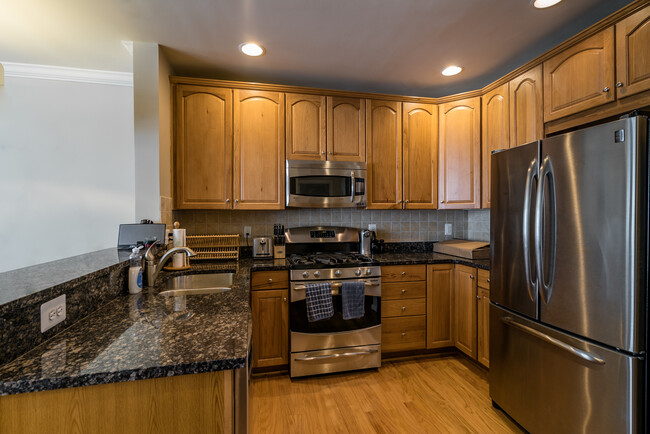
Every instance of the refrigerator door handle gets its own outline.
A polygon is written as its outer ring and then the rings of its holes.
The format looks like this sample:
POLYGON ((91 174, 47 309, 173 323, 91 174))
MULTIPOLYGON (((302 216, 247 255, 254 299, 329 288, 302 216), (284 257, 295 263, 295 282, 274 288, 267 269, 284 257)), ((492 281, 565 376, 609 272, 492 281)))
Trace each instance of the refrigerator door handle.
POLYGON ((524 254, 524 266, 527 288, 530 299, 535 302, 538 295, 538 286, 537 281, 532 279, 532 271, 530 255, 531 254, 530 233, 530 221, 531 217, 530 208, 533 185, 533 180, 538 179, 537 166, 537 157, 531 161, 527 171, 522 218, 522 239, 524 254))
POLYGON ((504 316, 500 320, 507 325, 515 328, 523 332, 538 338, 548 343, 566 351, 582 359, 587 362, 598 365, 604 365, 605 361, 601 358, 595 355, 572 346, 548 335, 516 321, 511 316, 504 316))
POLYGON ((548 305, 552 293, 552 289, 555 270, 556 246, 556 235, 557 221, 556 204, 555 181, 553 166, 550 158, 547 154, 543 159, 538 180, 538 187, 536 200, 535 217, 535 258, 537 274, 539 285, 539 292, 544 303, 548 305), (548 282, 545 281, 543 243, 544 239, 545 189, 545 180, 548 175, 549 192, 550 240, 549 246, 550 250, 548 269, 548 282))

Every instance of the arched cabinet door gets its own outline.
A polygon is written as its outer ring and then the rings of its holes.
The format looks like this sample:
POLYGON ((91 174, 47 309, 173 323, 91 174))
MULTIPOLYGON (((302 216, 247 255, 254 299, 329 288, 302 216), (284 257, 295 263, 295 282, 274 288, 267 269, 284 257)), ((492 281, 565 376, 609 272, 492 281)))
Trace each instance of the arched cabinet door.
POLYGON ((326 97, 319 95, 309 95, 286 93, 286 158, 293 160, 326 160, 326 97))
POLYGON ((542 77, 542 66, 540 65, 512 79, 509 83, 509 126, 510 130, 509 139, 510 147, 519 146, 543 138, 543 100, 542 77))
POLYGON ((174 101, 175 120, 174 133, 174 163, 175 209, 230 209, 232 202, 232 93, 232 89, 187 85, 180 85, 175 88, 174 101))
POLYGON ((461 209, 480 208, 481 157, 480 134, 481 118, 480 114, 481 106, 481 97, 475 97, 443 104, 439 106, 439 209, 461 209))
POLYGON ((366 162, 365 114, 365 99, 343 97, 327 96, 327 160, 334 161, 345 161, 366 162))
POLYGON ((490 156, 492 151, 509 148, 509 100, 508 85, 507 83, 483 95, 482 100, 482 170, 481 189, 482 193, 481 208, 490 208, 490 183, 491 177, 490 156))
POLYGON ((616 87, 617 97, 622 98, 650 89, 650 7, 646 7, 616 24, 616 72, 617 78, 616 87))
POLYGON ((249 90, 234 90, 234 141, 233 184, 234 196, 233 209, 284 209, 284 182, 285 139, 284 128, 285 124, 284 93, 249 90))
POLYGON ((409 103, 404 102, 403 107, 403 195, 405 209, 436 209, 438 205, 438 107, 431 104, 409 103))

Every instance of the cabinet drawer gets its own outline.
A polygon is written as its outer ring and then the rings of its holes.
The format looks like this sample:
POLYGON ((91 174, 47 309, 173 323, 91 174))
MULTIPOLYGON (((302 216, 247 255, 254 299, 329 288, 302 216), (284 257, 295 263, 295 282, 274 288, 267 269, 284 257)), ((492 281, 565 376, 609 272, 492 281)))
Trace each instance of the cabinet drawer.
POLYGON ((391 300, 381 301, 381 310, 382 318, 389 317, 396 317, 418 315, 426 315, 426 298, 420 298, 418 299, 391 300))
POLYGON ((478 269, 477 281, 478 287, 480 287, 489 290, 490 286, 490 273, 488 270, 478 269))
POLYGON ((426 280, 426 265, 409 265, 405 266, 401 265, 393 266, 382 266, 382 282, 396 282, 415 281, 426 280))
POLYGON ((426 282, 422 281, 422 282, 382 283, 382 300, 395 300, 404 299, 421 298, 426 297, 426 282))
POLYGON ((426 342, 426 315, 396 318, 388 318, 382 320, 382 352, 401 351, 408 350, 421 349, 425 348, 426 342))
POLYGON ((264 272, 253 272, 251 279, 251 290, 273 289, 288 288, 289 284, 289 276, 288 271, 266 271, 264 272))

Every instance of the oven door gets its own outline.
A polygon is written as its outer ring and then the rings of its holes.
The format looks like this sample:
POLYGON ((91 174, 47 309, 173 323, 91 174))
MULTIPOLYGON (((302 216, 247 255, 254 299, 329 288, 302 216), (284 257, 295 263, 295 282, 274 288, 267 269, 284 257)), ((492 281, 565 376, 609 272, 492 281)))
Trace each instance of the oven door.
POLYGON ((287 160, 286 179, 286 207, 304 207, 321 208, 366 207, 365 183, 366 173, 365 167, 360 163, 320 162, 287 160))

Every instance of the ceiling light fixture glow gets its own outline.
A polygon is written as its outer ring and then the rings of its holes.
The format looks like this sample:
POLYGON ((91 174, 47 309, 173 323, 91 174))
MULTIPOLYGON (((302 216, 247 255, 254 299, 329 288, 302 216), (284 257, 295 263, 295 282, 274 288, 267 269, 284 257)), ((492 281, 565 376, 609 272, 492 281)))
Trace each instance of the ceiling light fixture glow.
POLYGON ((563 0, 533 0, 533 6, 536 8, 541 9, 550 7, 555 5, 561 2, 563 0))
POLYGON ((444 76, 451 76, 455 75, 459 73, 463 70, 463 68, 458 66, 450 66, 441 71, 444 76))
POLYGON ((250 42, 248 43, 243 43, 239 45, 239 48, 241 52, 249 56, 251 56, 255 57, 260 56, 265 53, 265 51, 263 47, 255 43, 250 42))

